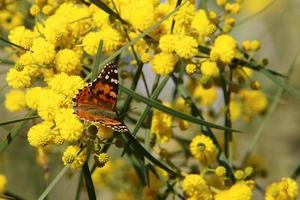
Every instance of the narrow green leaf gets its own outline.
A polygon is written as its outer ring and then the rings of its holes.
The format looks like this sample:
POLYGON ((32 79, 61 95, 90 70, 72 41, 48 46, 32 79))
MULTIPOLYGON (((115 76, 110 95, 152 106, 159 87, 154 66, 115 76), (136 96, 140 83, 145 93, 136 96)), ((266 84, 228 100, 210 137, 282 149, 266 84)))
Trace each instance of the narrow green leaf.
POLYGON ((41 116, 35 115, 34 116, 26 117, 19 119, 9 120, 1 122, 0 121, 0 126, 6 125, 9 124, 18 122, 22 121, 26 121, 27 120, 39 118, 41 116))
POLYGON ((54 187, 61 178, 66 172, 69 168, 69 165, 66 165, 58 174, 49 185, 43 193, 42 193, 38 199, 39 200, 44 200, 47 196, 49 193, 54 187))
POLYGON ((300 174, 300 164, 294 171, 292 175, 291 174, 291 178, 292 178, 296 180, 300 174))
POLYGON ((0 58, 0 63, 3 64, 1 63, 9 65, 14 65, 15 63, 15 62, 11 60, 5 59, 0 58))
POLYGON ((92 72, 90 73, 92 73, 91 76, 91 80, 93 80, 97 77, 99 69, 99 66, 101 58, 103 51, 103 40, 100 40, 97 51, 94 63, 93 64, 92 72))
POLYGON ((91 173, 89 169, 88 164, 89 163, 85 162, 82 169, 83 170, 83 174, 85 179, 89 200, 97 200, 96 195, 93 183, 91 176, 91 173))
MULTIPOLYGON (((23 121, 21 121, 16 124, 15 126, 8 134, 0 143, 0 154, 4 152, 4 151, 8 146, 15 138, 26 124, 29 121, 27 120, 23 121)), ((35 115, 37 113, 34 111, 30 111, 30 112, 26 114, 25 118, 30 117, 35 115)))
POLYGON ((269 78, 275 83, 281 87, 287 92, 291 95, 292 95, 300 99, 300 91, 291 86, 284 80, 278 78, 267 70, 263 68, 263 69, 260 70, 263 74, 269 78))
POLYGON ((178 118, 183 119, 190 122, 197 124, 199 124, 222 130, 229 130, 235 132, 241 132, 237 130, 231 128, 225 127, 208 122, 205 121, 189 115, 176 111, 161 104, 159 102, 152 99, 149 99, 142 96, 129 89, 124 87, 121 85, 119 85, 120 90, 125 93, 140 101, 147 104, 148 105, 164 112, 178 118))
MULTIPOLYGON (((187 1, 183 3, 175 9, 162 18, 156 23, 147 29, 142 33, 140 35, 133 39, 128 43, 121 48, 116 51, 109 57, 104 60, 100 65, 100 67, 101 67, 113 60, 116 57, 125 50, 127 50, 129 46, 133 45, 142 38, 149 34, 149 33, 155 29, 166 20, 181 8, 187 1)), ((90 74, 86 77, 90 77, 92 75, 90 74)))
POLYGON ((23 50, 28 51, 28 49, 26 49, 23 47, 9 41, 1 37, 0 36, 0 41, 2 41, 7 44, 12 46, 23 50))
POLYGON ((177 177, 180 175, 178 174, 169 168, 164 164, 155 158, 146 150, 145 149, 136 139, 132 134, 128 133, 123 135, 127 138, 129 143, 132 147, 135 152, 137 152, 141 155, 142 155, 152 162, 155 165, 163 169, 167 172, 173 177, 177 177))
POLYGON ((78 181, 76 192, 75 200, 80 200, 81 193, 82 189, 83 181, 83 171, 81 170, 78 181))

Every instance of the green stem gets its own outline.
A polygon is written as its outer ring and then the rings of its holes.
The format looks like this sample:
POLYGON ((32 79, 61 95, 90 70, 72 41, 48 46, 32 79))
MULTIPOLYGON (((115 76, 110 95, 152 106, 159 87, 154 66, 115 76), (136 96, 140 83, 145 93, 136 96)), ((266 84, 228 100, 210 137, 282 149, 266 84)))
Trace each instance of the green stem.
POLYGON ((83 178, 83 172, 81 169, 78 181, 78 183, 77 187, 75 200, 80 200, 81 190, 82 192, 83 178))
POLYGON ((87 191, 89 199, 90 200, 97 200, 96 195, 93 183, 91 176, 91 173, 89 169, 87 161, 84 164, 82 169, 84 177, 86 183, 87 191))

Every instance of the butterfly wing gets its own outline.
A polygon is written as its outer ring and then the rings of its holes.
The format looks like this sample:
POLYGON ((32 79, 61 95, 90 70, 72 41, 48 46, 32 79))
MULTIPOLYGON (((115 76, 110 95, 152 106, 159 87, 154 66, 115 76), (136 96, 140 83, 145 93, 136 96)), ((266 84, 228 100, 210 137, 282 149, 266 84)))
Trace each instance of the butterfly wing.
POLYGON ((118 71, 116 63, 110 63, 105 65, 102 71, 98 77, 92 82, 79 91, 73 99, 73 106, 75 114, 80 118, 84 120, 93 122, 97 122, 104 126, 111 128, 116 131, 121 132, 125 132, 129 130, 122 122, 118 120, 115 110, 117 100, 118 90, 118 71))

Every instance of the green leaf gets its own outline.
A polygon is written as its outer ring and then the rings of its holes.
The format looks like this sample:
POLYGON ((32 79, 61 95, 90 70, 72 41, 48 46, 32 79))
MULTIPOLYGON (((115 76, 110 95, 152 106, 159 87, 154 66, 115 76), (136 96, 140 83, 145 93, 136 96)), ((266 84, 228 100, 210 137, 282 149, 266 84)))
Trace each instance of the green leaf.
POLYGON ((91 173, 89 169, 87 161, 86 161, 83 166, 82 171, 83 169, 83 174, 84 176, 87 189, 88 196, 90 200, 97 200, 96 195, 93 183, 91 176, 91 173))
POLYGON ((75 200, 80 200, 81 193, 82 189, 83 181, 83 171, 81 170, 78 181, 76 192, 75 200))
POLYGON ((275 83, 281 87, 287 92, 291 95, 292 95, 300 99, 300 91, 291 86, 286 82, 288 81, 283 80, 278 78, 267 70, 263 68, 263 69, 260 70, 263 74, 269 78, 275 83))
POLYGON ((176 111, 161 104, 159 102, 152 99, 149 99, 142 96, 129 89, 124 87, 121 85, 119 85, 120 90, 125 93, 140 101, 147 104, 148 105, 164 112, 178 118, 183 119, 190 122, 197 124, 199 124, 222 130, 229 130, 235 132, 241 132, 237 130, 231 128, 225 127, 208 122, 205 121, 189 115, 176 111))
POLYGON ((12 46, 23 50, 28 51, 28 49, 26 49, 23 47, 11 42, 7 40, 2 37, 0 37, 0 41, 2 41, 7 44, 12 46))
POLYGON ((91 80, 97 79, 96 78, 98 74, 99 68, 99 66, 100 62, 103 51, 103 40, 100 40, 97 51, 94 63, 93 64, 92 72, 90 73, 92 73, 91 76, 91 80))
POLYGON ((58 174, 49 185, 45 190, 40 196, 38 199, 39 200, 44 200, 47 196, 49 193, 54 187, 61 178, 66 172, 69 168, 69 165, 66 165, 58 174))
POLYGON ((0 126, 6 125, 9 124, 18 122, 22 121, 26 121, 27 120, 39 118, 41 116, 35 115, 33 116, 31 116, 18 119, 3 121, 4 122, 0 122, 0 126))
MULTIPOLYGON (((15 126, 8 134, 0 143, 0 154, 4 152, 4 151, 8 146, 15 138, 26 124, 28 121, 29 120, 24 120, 19 122, 15 125, 15 126)), ((26 114, 25 118, 31 117, 35 115, 37 113, 34 111, 30 111, 30 112, 26 114)))

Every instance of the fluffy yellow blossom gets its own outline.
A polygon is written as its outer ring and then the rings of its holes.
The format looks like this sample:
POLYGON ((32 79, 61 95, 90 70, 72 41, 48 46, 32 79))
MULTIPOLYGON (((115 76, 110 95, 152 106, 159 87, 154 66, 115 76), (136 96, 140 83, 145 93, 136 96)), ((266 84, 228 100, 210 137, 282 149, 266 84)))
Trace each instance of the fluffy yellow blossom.
POLYGON ((224 6, 227 2, 227 0, 216 0, 217 5, 220 6, 224 6))
POLYGON ((215 195, 215 200, 252 200, 253 192, 253 187, 252 183, 241 181, 242 182, 238 182, 231 187, 230 189, 226 190, 223 191, 215 195))
POLYGON ((195 29, 201 38, 202 37, 208 36, 212 34, 216 31, 216 25, 211 22, 208 18, 205 11, 206 10, 200 9, 196 14, 192 22, 191 27, 195 29))
POLYGON ((52 129, 54 126, 53 122, 45 121, 43 122, 42 122, 33 126, 29 129, 27 137, 28 137, 29 144, 35 147, 44 147, 50 144, 54 136, 53 130, 52 129))
POLYGON ((15 27, 22 25, 24 17, 22 13, 20 12, 12 12, 8 10, 4 10, 2 9, 0 13, 0 26, 2 29, 3 30, 8 31, 14 28, 15 27))
POLYGON ((55 52, 54 45, 48 42, 43 38, 37 38, 35 39, 34 40, 32 46, 30 50, 32 51, 32 55, 33 59, 35 62, 43 67, 46 65, 50 64, 54 59, 55 57, 55 52))
POLYGON ((80 72, 81 68, 80 58, 78 54, 72 50, 70 49, 62 49, 64 50, 60 50, 56 55, 55 60, 55 68, 57 71, 58 72, 64 72, 68 74, 77 74, 80 72))
POLYGON ((172 116, 164 113, 158 110, 154 110, 153 113, 152 121, 151 126, 151 133, 155 135, 157 140, 162 143, 164 143, 168 141, 171 138, 172 134, 172 116))
POLYGON ((62 158, 64 165, 68 165, 69 164, 71 169, 77 169, 83 166, 84 163, 87 157, 87 154, 86 149, 82 150, 81 149, 79 146, 71 145, 67 147, 63 154, 62 158))
POLYGON ((240 94, 244 101, 245 106, 247 110, 245 111, 251 112, 248 114, 260 114, 266 110, 268 103, 267 97, 266 96, 262 91, 258 90, 250 90, 242 89, 244 90, 240 90, 239 94, 240 94))
POLYGON ((15 89, 28 87, 31 86, 31 78, 26 71, 23 70, 19 71, 18 70, 14 68, 10 68, 6 76, 6 79, 8 86, 15 89))
POLYGON ((2 174, 0 174, 0 194, 3 194, 6 189, 7 181, 6 177, 2 174))
POLYGON ((243 42, 242 45, 244 50, 249 51, 255 51, 259 50, 260 46, 260 42, 257 40, 255 40, 251 41, 247 40, 243 42))
POLYGON ((212 195, 206 182, 201 175, 195 174, 188 174, 184 179, 182 183, 182 188, 184 192, 185 195, 189 197, 193 197, 190 199, 193 199, 210 200, 212 199, 212 195))
POLYGON ((199 84, 195 89, 193 93, 193 96, 199 103, 200 104, 204 106, 209 106, 211 105, 216 101, 217 97, 217 91, 215 87, 212 87, 207 89, 203 88, 203 86, 199 84))
POLYGON ((175 49, 175 51, 179 57, 181 57, 187 59, 191 58, 196 55, 198 54, 198 45, 197 40, 190 36, 182 36, 176 40, 174 45, 175 49))
POLYGON ((30 14, 33 16, 35 16, 40 13, 41 10, 40 9, 38 6, 39 5, 32 5, 30 8, 30 14))
POLYGON ((50 89, 43 89, 40 94, 40 98, 38 98, 37 109, 39 115, 42 119, 47 120, 53 120, 55 116, 55 114, 60 108, 64 106, 65 102, 65 99, 63 95, 56 92, 50 89))
POLYGON ((90 55, 95 55, 97 51, 101 37, 100 39, 100 35, 99 32, 89 32, 89 33, 84 36, 86 37, 84 37, 82 42, 83 48, 86 53, 90 55))
POLYGON ((104 166, 110 159, 110 156, 106 153, 100 153, 98 156, 98 161, 100 165, 100 166, 104 166))
POLYGON ((27 51, 27 52, 21 55, 17 61, 15 67, 17 69, 22 69, 23 72, 28 74, 28 75, 32 77, 36 77, 40 75, 40 69, 38 65, 34 62, 31 52, 27 51))
POLYGON ((108 161, 104 166, 100 168, 96 168, 93 174, 92 173, 92 177, 93 183, 94 183, 96 187, 101 187, 105 185, 105 181, 106 183, 114 172, 117 166, 115 165, 115 161, 108 161))
POLYGON ((83 87, 85 84, 84 80, 79 76, 74 75, 70 76, 64 73, 54 75, 51 79, 50 77, 47 81, 49 88, 57 92, 58 93, 62 94, 68 98, 70 103, 71 103, 71 98, 77 93, 80 88, 84 88, 83 87))
POLYGON ((230 101, 230 107, 229 105, 230 111, 230 116, 232 121, 236 121, 241 115, 242 111, 242 106, 240 102, 233 100, 230 101))
POLYGON ((202 74, 210 77, 215 77, 219 76, 219 69, 216 63, 217 62, 206 61, 201 64, 201 68, 200 69, 202 74))
POLYGON ((220 166, 216 168, 215 171, 216 175, 219 176, 224 176, 226 173, 226 168, 222 166, 220 166))
POLYGON ((148 63, 151 59, 151 54, 148 52, 146 52, 142 54, 141 57, 141 61, 144 63, 148 63))
POLYGON ((195 7, 192 3, 188 1, 188 2, 179 9, 177 13, 175 13, 174 19, 176 22, 177 27, 190 25, 190 24, 193 19, 195 15, 196 10, 195 7))
POLYGON ((100 28, 105 25, 109 25, 110 23, 109 18, 109 14, 108 14, 104 11, 93 4, 91 4, 89 8, 92 13, 92 17, 94 25, 99 28, 100 28))
POLYGON ((267 187, 267 189, 265 195, 265 200, 296 200, 298 196, 298 185, 296 181, 290 178, 282 178, 281 181, 274 183, 267 187))
POLYGON ((22 47, 26 49, 30 49, 32 45, 33 41, 33 40, 37 35, 33 32, 31 30, 27 29, 23 26, 20 26, 16 27, 10 31, 8 37, 9 41, 22 47))
POLYGON ((187 74, 192 74, 196 72, 196 65, 194 64, 190 64, 186 65, 185 71, 186 69, 187 74))
MULTIPOLYGON (((123 44, 124 40, 121 34, 115 29, 109 26, 106 26, 102 27, 98 34, 99 34, 100 39, 103 40, 103 49, 104 51, 109 53, 115 50, 116 50, 123 44)), ((99 42, 97 43, 97 47, 98 49, 99 42)))
POLYGON ((175 64, 177 63, 177 57, 170 53, 166 53, 162 52, 163 53, 156 54, 150 62, 153 70, 156 73, 160 75, 167 75, 171 73, 174 69, 175 64))
POLYGON ((84 128, 83 124, 81 123, 77 117, 73 114, 73 110, 71 109, 61 109, 56 113, 55 117, 55 121, 56 125, 60 132, 61 137, 65 140, 68 141, 76 141, 80 139, 82 135, 84 128))
POLYGON ((190 144, 190 151, 193 156, 199 161, 203 163, 208 164, 212 163, 216 158, 216 148, 211 139, 208 137, 204 135, 197 135, 197 136, 193 138, 190 144))
POLYGON ((102 140, 109 139, 113 137, 113 133, 112 129, 108 128, 108 127, 101 126, 98 128, 97 137, 98 137, 102 140))
POLYGON ((137 29, 142 31, 148 28, 153 24, 154 20, 154 7, 153 3, 149 0, 137 0, 135 1, 130 1, 127 3, 125 3, 124 11, 122 13, 121 11, 121 16, 125 19, 137 29))
POLYGON ((159 43, 159 48, 164 52, 171 53, 175 51, 175 45, 176 41, 180 40, 179 39, 179 36, 172 34, 168 34, 164 35, 160 38, 159 43))
POLYGON ((5 105, 6 109, 10 111, 11 112, 15 112, 20 111, 26 107, 25 94, 26 93, 22 90, 12 90, 7 93, 6 92, 5 99, 5 105))
POLYGON ((238 3, 226 3, 225 8, 226 11, 236 14, 237 13, 240 11, 240 4, 238 3))
POLYGON ((222 62, 226 64, 230 63, 233 58, 234 58, 236 49, 236 42, 234 38, 232 36, 228 35, 224 34, 226 35, 221 35, 216 38, 214 44, 213 49, 212 47, 210 54, 210 58, 214 61, 216 61, 220 60, 222 62))
POLYGON ((26 98, 26 103, 28 107, 34 110, 37 110, 38 105, 40 96, 41 95, 41 91, 44 90, 40 87, 33 87, 26 90, 25 100, 26 98))

